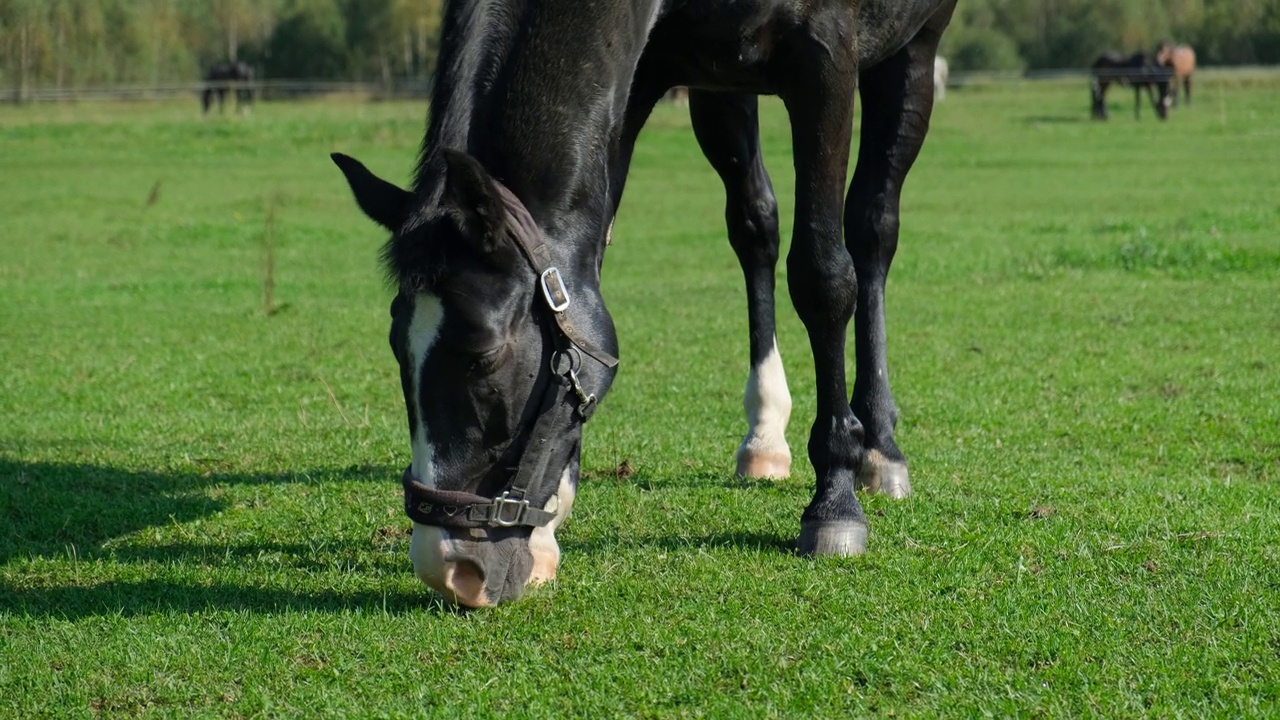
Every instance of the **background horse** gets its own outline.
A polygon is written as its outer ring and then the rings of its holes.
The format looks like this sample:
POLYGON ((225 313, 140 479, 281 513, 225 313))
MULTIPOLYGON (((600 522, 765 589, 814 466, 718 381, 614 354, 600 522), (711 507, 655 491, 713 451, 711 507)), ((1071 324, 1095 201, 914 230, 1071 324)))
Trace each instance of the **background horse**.
POLYGON ((1172 69, 1173 75, 1171 94, 1173 104, 1176 108, 1178 101, 1178 86, 1181 81, 1187 105, 1191 103, 1192 76, 1196 67, 1196 56, 1194 51, 1189 45, 1173 45, 1164 41, 1158 46, 1155 57, 1157 64, 1172 69))
POLYGON ((484 606, 518 598, 527 586, 554 578, 561 556, 553 533, 568 515, 577 489, 582 428, 616 377, 619 341, 600 287, 600 270, 637 136, 654 107, 674 85, 688 85, 692 128, 704 154, 724 183, 729 241, 739 259, 747 287, 750 367, 744 400, 748 429, 736 458, 742 475, 786 477, 792 460, 784 433, 792 405, 775 336, 774 291, 779 248, 778 207, 760 152, 756 94, 780 95, 791 119, 796 188, 793 235, 787 260, 790 298, 808 333, 815 369, 816 411, 806 447, 817 477, 813 498, 799 519, 799 553, 854 556, 866 550, 868 523, 857 489, 903 497, 911 492, 905 457, 893 438, 898 413, 889 385, 883 290, 898 240, 900 187, 923 145, 934 100, 933 57, 957 0, 847 0, 843 2, 598 0, 590 3, 517 0, 454 0, 446 5, 439 65, 413 188, 403 191, 345 155, 334 154, 362 211, 392 233, 383 255, 398 290, 391 303, 390 343, 399 365, 413 461, 402 476, 406 513, 415 524, 409 553, 419 579, 461 605, 484 606), (855 92, 863 115, 856 167, 846 193, 855 92), (846 334, 853 321, 856 376, 850 397, 846 376, 846 334))
POLYGON ((1170 103, 1169 90, 1173 71, 1163 66, 1149 62, 1146 55, 1140 52, 1127 57, 1117 52, 1108 52, 1098 58, 1092 66, 1091 86, 1094 119, 1107 119, 1108 115, 1105 103, 1105 93, 1112 83, 1133 87, 1135 94, 1135 118, 1139 118, 1141 101, 1140 97, 1142 90, 1146 90, 1159 118, 1163 120, 1167 118, 1170 103))
POLYGON ((220 111, 224 110, 225 99, 229 90, 235 89, 236 109, 246 111, 250 109, 253 99, 252 81, 254 80, 254 69, 244 62, 227 62, 217 64, 210 68, 206 76, 206 86, 202 92, 202 106, 205 113, 209 113, 215 97, 220 111))
POLYGON ((949 79, 949 66, 947 60, 940 55, 935 58, 934 69, 934 88, 935 100, 941 100, 945 98, 946 86, 949 79))

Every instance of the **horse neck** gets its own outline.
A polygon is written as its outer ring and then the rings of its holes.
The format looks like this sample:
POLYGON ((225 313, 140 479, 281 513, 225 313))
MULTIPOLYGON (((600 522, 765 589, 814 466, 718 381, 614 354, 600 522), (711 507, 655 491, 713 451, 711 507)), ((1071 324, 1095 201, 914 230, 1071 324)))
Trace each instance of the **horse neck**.
POLYGON ((638 2, 602 1, 570 4, 542 3, 532 0, 453 0, 446 6, 439 63, 432 94, 430 116, 416 175, 415 190, 430 206, 440 202, 444 172, 441 148, 465 149, 520 198, 546 232, 554 238, 559 225, 582 226, 581 215, 603 219, 608 209, 609 143, 623 119, 631 78, 659 6, 657 0, 638 2))

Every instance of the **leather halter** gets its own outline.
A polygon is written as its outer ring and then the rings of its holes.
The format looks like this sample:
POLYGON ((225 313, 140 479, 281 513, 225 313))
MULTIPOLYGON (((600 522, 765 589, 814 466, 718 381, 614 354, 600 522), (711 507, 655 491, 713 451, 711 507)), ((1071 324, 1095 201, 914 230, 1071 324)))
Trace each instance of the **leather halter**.
POLYGON ((506 187, 495 181, 493 186, 503 203, 507 220, 506 233, 520 249, 538 277, 538 288, 553 321, 554 348, 549 362, 552 375, 514 476, 496 499, 465 492, 439 490, 427 486, 413 475, 411 466, 404 471, 403 480, 405 513, 417 524, 450 528, 511 527, 516 526, 543 527, 555 518, 556 514, 530 505, 526 495, 545 479, 557 435, 563 432, 566 401, 572 393, 576 402, 567 412, 577 414, 584 423, 594 413, 596 397, 584 390, 577 376, 581 363, 580 351, 610 368, 617 366, 619 360, 586 339, 565 315, 570 299, 558 268, 552 264, 551 254, 540 229, 523 205, 506 187))

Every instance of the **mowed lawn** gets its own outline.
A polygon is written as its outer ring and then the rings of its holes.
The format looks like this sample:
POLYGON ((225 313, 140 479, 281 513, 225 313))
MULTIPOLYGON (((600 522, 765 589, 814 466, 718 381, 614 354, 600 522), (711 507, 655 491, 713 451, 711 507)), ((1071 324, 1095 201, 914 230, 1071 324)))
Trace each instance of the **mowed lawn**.
MULTIPOLYGON (((1135 122, 1128 91, 1113 93, 1110 122, 1091 122, 1085 82, 1011 84, 954 90, 935 111, 932 133, 905 188, 900 248, 888 288, 890 364, 916 495, 902 502, 869 497, 870 552, 853 559, 799 559, 790 550, 814 481, 804 450, 815 404, 808 341, 787 300, 785 268, 779 267, 780 342, 792 389, 793 478, 777 482, 734 479, 733 453, 745 427, 740 401, 748 363, 742 275, 724 237, 722 189, 694 144, 683 109, 660 107, 641 141, 605 268, 605 293, 621 334, 622 365, 616 386, 586 430, 585 477, 572 519, 559 535, 565 555, 558 581, 498 610, 455 612, 413 579, 398 479, 410 456, 396 368, 386 344, 388 299, 376 253, 386 235, 361 216, 327 153, 351 153, 391 180, 408 181, 422 131, 426 103, 261 103, 251 116, 199 117, 197 102, 0 107, 0 717, 170 716, 435 717, 1272 716, 1280 711, 1280 81, 1206 77, 1190 107, 1159 124, 1148 106, 1135 122)), ((765 100, 762 135, 788 230, 793 187, 786 116, 777 100, 765 100)))

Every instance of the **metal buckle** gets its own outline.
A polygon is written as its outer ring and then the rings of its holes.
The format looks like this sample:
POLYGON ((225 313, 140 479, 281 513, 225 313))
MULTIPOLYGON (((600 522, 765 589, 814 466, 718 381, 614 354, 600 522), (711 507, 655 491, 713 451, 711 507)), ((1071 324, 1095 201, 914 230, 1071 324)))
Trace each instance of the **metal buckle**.
POLYGON ((540 279, 540 285, 545 298, 553 312, 559 313, 564 311, 570 304, 570 299, 565 285, 557 267, 551 267, 542 272, 540 279))
POLYGON ((529 503, 526 499, 518 499, 511 497, 509 491, 505 491, 493 501, 494 513, 492 523, 497 526, 508 527, 520 524, 524 519, 529 503), (503 514, 506 506, 512 506, 516 508, 514 518, 506 519, 503 514))

